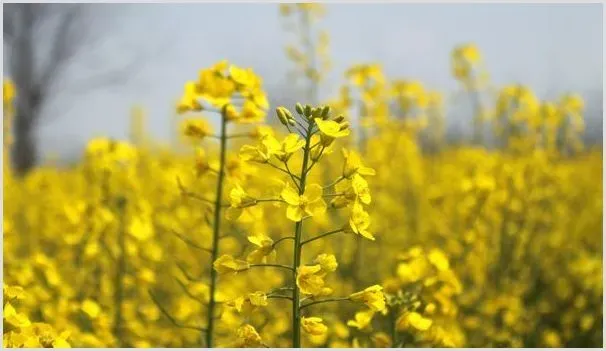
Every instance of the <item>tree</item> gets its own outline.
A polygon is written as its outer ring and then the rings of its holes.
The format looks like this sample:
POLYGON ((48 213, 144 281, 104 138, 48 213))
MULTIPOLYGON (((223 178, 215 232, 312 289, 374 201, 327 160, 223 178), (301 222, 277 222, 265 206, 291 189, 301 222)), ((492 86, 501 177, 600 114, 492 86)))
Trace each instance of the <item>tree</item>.
MULTIPOLYGON (((13 164, 16 174, 23 175, 36 165, 37 155, 36 128, 45 114, 44 109, 56 95, 58 85, 65 77, 76 58, 82 59, 82 53, 91 52, 107 32, 107 28, 100 30, 94 30, 95 19, 99 17, 99 10, 94 5, 70 4, 13 3, 4 5, 4 24, 3 28, 5 51, 8 55, 8 74, 14 82, 17 91, 15 116, 13 133, 14 141, 12 153, 13 164)), ((136 66, 136 61, 127 64, 110 67, 102 71, 98 70, 89 76, 81 78, 75 85, 79 93, 110 84, 123 81, 136 66)))

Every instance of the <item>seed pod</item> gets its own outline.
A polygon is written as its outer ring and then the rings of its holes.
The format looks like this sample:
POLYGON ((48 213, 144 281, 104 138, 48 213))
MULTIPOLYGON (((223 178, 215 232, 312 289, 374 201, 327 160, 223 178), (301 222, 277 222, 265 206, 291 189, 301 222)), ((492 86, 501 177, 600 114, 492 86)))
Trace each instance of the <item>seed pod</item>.
POLYGON ((303 106, 299 103, 297 102, 295 106, 295 109, 298 114, 302 115, 304 112, 303 106))
POLYGON ((349 122, 345 122, 341 124, 340 127, 340 131, 341 131, 345 130, 349 128, 349 122))

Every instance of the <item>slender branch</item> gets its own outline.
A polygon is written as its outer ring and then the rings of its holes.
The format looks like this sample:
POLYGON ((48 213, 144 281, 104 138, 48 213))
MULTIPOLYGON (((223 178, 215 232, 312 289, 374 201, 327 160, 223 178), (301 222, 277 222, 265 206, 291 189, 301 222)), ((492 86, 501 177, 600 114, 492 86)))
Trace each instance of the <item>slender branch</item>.
POLYGON ((276 264, 252 264, 248 267, 252 268, 255 267, 272 267, 286 269, 291 271, 295 270, 291 267, 286 265, 276 264))
POLYGON ((302 246, 309 243, 327 236, 339 233, 344 231, 342 228, 340 229, 334 230, 317 236, 306 240, 302 242, 301 243, 300 245, 302 246))
POLYGON ((345 179, 343 176, 341 176, 338 178, 333 182, 323 187, 325 189, 329 188, 333 186, 334 186, 345 179))
POLYGON ((308 133, 304 133, 306 132, 300 130, 298 127, 294 127, 294 129, 298 132, 299 132, 300 135, 305 135, 308 133))
POLYGON ((291 296, 277 295, 267 295, 267 298, 270 299, 286 299, 292 301, 292 297, 291 296))
POLYGON ((272 246, 272 249, 276 247, 278 243, 282 242, 282 241, 290 239, 291 240, 295 240, 295 237, 293 236, 286 236, 288 237, 283 237, 274 242, 272 246))
POLYGON ((284 200, 280 199, 255 199, 256 204, 257 203, 266 202, 285 202, 284 200))
POLYGON ((208 199, 205 198, 190 191, 186 189, 185 188, 181 182, 179 177, 175 178, 177 179, 178 186, 183 195, 187 196, 200 201, 210 204, 215 204, 215 201, 208 199))
POLYGON ((249 133, 245 133, 243 134, 235 134, 226 136, 227 139, 242 138, 246 138, 250 137, 250 135, 249 133))
POLYGON ((318 141, 318 142, 311 146, 310 145, 310 149, 313 149, 321 143, 321 141, 318 141))
POLYGON ((311 165, 309 167, 306 172, 310 172, 311 170, 321 157, 322 156, 324 151, 327 148, 323 146, 317 159, 312 161, 311 165))
POLYGON ((280 291, 286 290, 291 291, 294 289, 291 287, 279 287, 281 288, 277 288, 270 290, 271 291, 267 292, 267 295, 270 295, 280 291))
POLYGON ((171 231, 174 235, 187 244, 196 249, 210 253, 213 252, 208 248, 206 248, 199 245, 192 241, 191 239, 187 238, 173 229, 171 229, 171 231))
POLYGON ((290 174, 291 178, 297 186, 299 190, 299 184, 298 186, 297 180, 300 182, 301 179, 293 173, 290 169, 288 165, 288 161, 287 160, 283 160, 283 162, 285 166, 288 173, 290 174))
POLYGON ((201 332, 207 332, 207 329, 200 327, 196 326, 184 325, 180 323, 173 317, 170 314, 158 301, 154 294, 149 289, 148 292, 154 303, 160 310, 165 317, 175 326, 179 328, 186 329, 190 329, 195 330, 201 332))
POLYGON ((185 284, 179 279, 175 278, 175 279, 182 289, 187 296, 203 305, 206 305, 206 302, 201 299, 190 292, 185 284))
POLYGON ((296 118, 295 120, 298 126, 304 129, 308 128, 306 127, 308 126, 306 126, 298 120, 296 118))
POLYGON ((193 277, 190 273, 188 273, 186 269, 183 267, 181 263, 177 262, 176 263, 176 264, 179 269, 183 274, 189 281, 199 282, 203 282, 204 280, 205 279, 193 277))
MULTIPOLYGON (((282 172, 291 176, 291 178, 294 178, 300 181, 300 178, 298 177, 288 170, 281 168, 269 162, 267 164, 272 167, 282 172)), ((298 183, 294 183, 297 185, 298 187, 298 183)))
POLYGON ((303 309, 309 307, 313 305, 331 302, 334 302, 345 301, 349 300, 349 297, 342 297, 338 298, 333 298, 321 300, 317 300, 303 305, 299 308, 303 309))
POLYGON ((334 194, 324 194, 323 197, 331 197, 344 196, 348 194, 344 193, 336 193, 334 194))

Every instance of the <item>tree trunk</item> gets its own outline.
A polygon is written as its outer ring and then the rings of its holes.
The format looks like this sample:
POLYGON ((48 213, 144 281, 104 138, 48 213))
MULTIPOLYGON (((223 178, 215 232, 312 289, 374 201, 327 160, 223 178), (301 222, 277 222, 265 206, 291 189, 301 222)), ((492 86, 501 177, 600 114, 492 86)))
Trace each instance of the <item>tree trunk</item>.
POLYGON ((24 176, 36 165, 37 159, 37 155, 35 129, 34 116, 28 115, 24 110, 17 111, 17 113, 14 124, 14 143, 12 149, 12 157, 15 174, 19 176, 24 176))

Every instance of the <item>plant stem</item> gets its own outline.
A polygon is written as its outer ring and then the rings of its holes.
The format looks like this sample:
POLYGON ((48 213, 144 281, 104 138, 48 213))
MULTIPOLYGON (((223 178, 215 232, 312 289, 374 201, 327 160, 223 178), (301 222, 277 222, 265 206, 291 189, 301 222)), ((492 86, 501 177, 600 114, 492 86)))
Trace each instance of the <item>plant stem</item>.
MULTIPOLYGON (((303 224, 303 219, 295 224, 294 254, 293 271, 293 301, 292 305, 293 323, 293 348, 301 348, 301 334, 300 325, 301 321, 300 308, 300 292, 298 287, 296 284, 297 270, 301 262, 301 240, 303 224)), ((310 154, 311 130, 311 125, 307 128, 306 139, 306 144, 304 150, 299 189, 299 195, 303 195, 305 190, 307 174, 307 168, 310 154)))
POLYGON ((317 300, 306 304, 301 306, 301 309, 309 307, 313 305, 324 303, 333 302, 345 301, 349 300, 349 297, 342 297, 338 298, 333 298, 321 300, 317 300))
POLYGON ((218 256, 218 251, 222 209, 221 205, 223 189, 223 184, 225 173, 225 166, 227 139, 226 131, 227 127, 227 120, 225 114, 225 107, 221 112, 220 156, 220 163, 216 191, 216 197, 214 207, 213 238, 211 251, 210 270, 210 291, 207 320, 206 341, 206 348, 213 348, 214 313, 216 303, 215 298, 215 294, 217 282, 217 273, 214 269, 213 264, 218 256))
POLYGON ((339 233, 344 231, 342 228, 341 229, 337 229, 323 234, 317 236, 306 240, 302 242, 301 241, 301 246, 314 241, 321 238, 334 234, 339 233))
POLYGON ((114 304, 116 311, 114 317, 113 328, 114 335, 117 341, 117 347, 123 347, 122 340, 122 318, 124 294, 124 287, 123 285, 124 275, 126 271, 126 247, 125 224, 125 199, 121 198, 118 204, 118 209, 120 221, 120 227, 118 231, 118 239, 119 253, 114 284, 115 286, 114 304))

